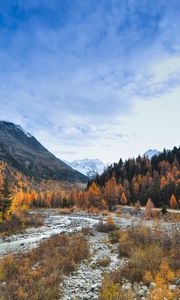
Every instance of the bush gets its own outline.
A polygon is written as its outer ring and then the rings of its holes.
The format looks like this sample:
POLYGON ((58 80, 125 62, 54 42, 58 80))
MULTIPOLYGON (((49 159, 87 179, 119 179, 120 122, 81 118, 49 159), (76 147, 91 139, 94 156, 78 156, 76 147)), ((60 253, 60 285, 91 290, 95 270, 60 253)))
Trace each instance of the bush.
POLYGON ((5 222, 0 223, 0 233, 4 235, 14 233, 31 226, 37 227, 43 225, 43 221, 42 216, 38 215, 31 215, 26 212, 18 212, 18 214, 12 214, 10 217, 10 219, 3 221, 5 222))
MULTIPOLYGON (((156 282, 156 288, 150 291, 150 295, 148 299, 154 300, 171 299, 177 299, 178 297, 179 290, 171 291, 169 289, 169 284, 173 283, 175 279, 179 277, 180 263, 179 257, 180 241, 180 234, 178 230, 174 228, 170 231, 166 232, 155 227, 149 228, 142 226, 133 226, 123 231, 116 231, 115 240, 119 239, 119 243, 118 247, 120 256, 124 256, 128 257, 128 261, 124 268, 117 269, 111 273, 109 282, 107 278, 103 283, 100 300, 104 300, 135 299, 133 295, 133 291, 131 288, 128 293, 121 288, 125 280, 132 282, 144 282, 147 286, 152 282, 156 282)), ((109 234, 109 238, 113 240, 114 236, 114 232, 109 234)))
POLYGON ((145 277, 145 272, 150 271, 154 278, 155 275, 158 271, 161 261, 162 261, 163 253, 162 249, 157 245, 149 245, 144 248, 140 248, 138 247, 134 248, 130 257, 130 258, 127 269, 126 270, 126 274, 128 278, 131 281, 138 281, 138 282, 142 281, 145 277))
POLYGON ((99 221, 99 222, 96 227, 96 229, 97 231, 106 233, 116 230, 117 228, 113 219, 111 218, 113 217, 108 217, 106 221, 99 221))
POLYGON ((162 214, 166 214, 167 213, 167 209, 165 205, 163 203, 162 209, 161 210, 162 214))
POLYGON ((133 300, 132 292, 130 291, 123 291, 118 283, 113 282, 112 280, 107 277, 106 276, 103 282, 100 295, 99 300, 133 300))
POLYGON ((59 285, 62 278, 63 274, 68 274, 74 270, 77 263, 88 256, 88 246, 83 236, 84 235, 78 235, 72 236, 58 235, 40 243, 38 247, 27 253, 8 256, 0 260, 0 294, 2 299, 35 300, 47 300, 52 299, 54 300, 59 299, 59 285), (1 284, 2 282, 6 282, 5 290, 1 284))
POLYGON ((168 257, 170 266, 174 272, 178 271, 180 266, 178 256, 180 245, 180 238, 178 230, 174 229, 172 233, 167 234, 163 231, 159 229, 155 228, 151 229, 146 227, 140 226, 133 226, 126 230, 119 233, 119 255, 129 257, 128 265, 126 267, 123 271, 124 275, 130 280, 135 281, 140 281, 144 280, 146 283, 154 278, 154 279, 160 267, 162 260, 166 257, 168 257))
POLYGON ((116 230, 109 232, 109 234, 108 234, 110 242, 114 244, 119 242, 120 236, 120 231, 119 230, 116 230))
POLYGON ((109 257, 104 257, 106 258, 99 259, 96 263, 96 267, 106 267, 110 264, 111 260, 109 257))

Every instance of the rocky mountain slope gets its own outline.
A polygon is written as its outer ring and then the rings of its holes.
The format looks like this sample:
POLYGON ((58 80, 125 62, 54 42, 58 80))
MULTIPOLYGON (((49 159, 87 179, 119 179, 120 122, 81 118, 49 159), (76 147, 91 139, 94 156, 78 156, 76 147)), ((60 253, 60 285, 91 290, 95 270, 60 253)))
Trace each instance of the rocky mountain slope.
POLYGON ((4 121, 0 121, 0 160, 5 161, 13 167, 24 174, 29 176, 33 176, 38 179, 53 179, 66 181, 74 183, 75 182, 87 182, 88 178, 84 175, 73 169, 68 165, 56 157, 40 144, 36 138, 30 134, 25 132, 20 126, 10 122, 4 121))

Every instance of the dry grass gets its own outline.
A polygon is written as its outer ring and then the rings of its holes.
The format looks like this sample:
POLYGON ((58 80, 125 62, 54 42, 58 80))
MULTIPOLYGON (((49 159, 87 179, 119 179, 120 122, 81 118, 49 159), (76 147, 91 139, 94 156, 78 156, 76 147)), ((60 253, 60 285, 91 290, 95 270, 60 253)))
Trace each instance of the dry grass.
POLYGON ((108 266, 109 266, 109 265, 111 261, 112 260, 108 257, 104 257, 106 258, 98 259, 100 260, 96 261, 96 267, 104 267, 104 268, 108 266))
POLYGON ((70 214, 74 212, 74 208, 70 207, 72 208, 62 208, 56 209, 57 213, 60 214, 65 215, 70 214))
POLYGON ((112 273, 110 279, 105 278, 101 292, 100 300, 109 300, 134 299, 132 295, 132 290, 126 291, 122 290, 122 286, 124 279, 125 279, 131 282, 144 282, 144 284, 149 285, 153 280, 156 284, 156 288, 151 292, 150 299, 153 300, 162 300, 165 296, 167 300, 177 299, 179 290, 171 291, 169 290, 168 285, 173 283, 180 275, 180 259, 179 255, 180 243, 180 234, 177 229, 168 234, 160 229, 156 228, 153 230, 149 228, 141 226, 132 226, 126 230, 113 232, 109 234, 110 240, 113 242, 118 242, 119 253, 121 257, 123 256, 128 257, 128 264, 122 269, 117 270, 112 273))
POLYGON ((163 213, 159 212, 159 218, 163 220, 163 221, 170 222, 180 222, 180 213, 172 212, 168 212, 165 214, 161 214, 163 213))
POLYGON ((31 215, 26 212, 19 212, 18 214, 14 214, 10 216, 10 219, 6 220, 5 221, 0 223, 0 236, 10 235, 14 233, 18 233, 18 232, 23 230, 28 227, 35 227, 42 226, 43 224, 43 218, 42 216, 38 214, 34 215, 31 215))
POLYGON ((52 299, 54 300, 59 299, 60 291, 59 285, 62 280, 62 276, 71 272, 74 271, 76 264, 81 260, 88 256, 88 246, 83 236, 79 234, 80 235, 71 236, 59 235, 42 242, 39 247, 25 254, 11 255, 0 260, 0 290, 1 300, 17 299, 20 300, 47 300, 52 299), (4 288, 2 284, 4 282, 7 284, 4 288))
POLYGON ((120 284, 116 283, 114 283, 107 275, 104 279, 102 286, 101 293, 99 299, 100 300, 133 300, 132 292, 130 291, 123 291, 121 288, 120 284))
POLYGON ((141 226, 136 226, 128 229, 120 234, 119 245, 119 252, 121 256, 129 257, 129 263, 125 272, 128 278, 132 281, 142 281, 144 277, 145 272, 148 271, 152 273, 153 279, 159 268, 161 263, 164 258, 169 258, 169 264, 173 271, 175 272, 180 269, 180 259, 178 259, 178 255, 180 247, 180 235, 178 231, 174 229, 174 231, 169 234, 165 233, 164 231, 157 228, 153 230, 149 228, 141 226))

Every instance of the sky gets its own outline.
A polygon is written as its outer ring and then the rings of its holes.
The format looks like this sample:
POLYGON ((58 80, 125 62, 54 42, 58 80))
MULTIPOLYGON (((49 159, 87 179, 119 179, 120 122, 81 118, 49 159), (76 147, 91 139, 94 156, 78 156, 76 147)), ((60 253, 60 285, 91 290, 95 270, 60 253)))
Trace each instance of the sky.
POLYGON ((169 149, 180 145, 180 0, 168 0, 79 0, 0 0, 0 120, 8 120, 20 125, 26 130, 35 136, 39 141, 59 158, 69 161, 86 158, 98 158, 106 162, 117 162, 121 156, 124 159, 142 154, 149 149, 169 149))

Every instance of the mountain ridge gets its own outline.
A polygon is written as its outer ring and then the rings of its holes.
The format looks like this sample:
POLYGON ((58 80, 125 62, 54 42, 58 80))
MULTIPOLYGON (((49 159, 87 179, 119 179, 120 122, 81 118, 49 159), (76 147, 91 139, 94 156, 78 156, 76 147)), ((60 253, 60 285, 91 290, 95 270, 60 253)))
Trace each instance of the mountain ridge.
POLYGON ((86 183, 88 178, 84 175, 73 169, 50 152, 33 136, 29 133, 25 131, 21 126, 8 121, 0 121, 0 160, 4 161, 8 163, 12 166, 26 175, 35 177, 38 179, 49 179, 62 180, 72 182, 81 182, 86 183))

